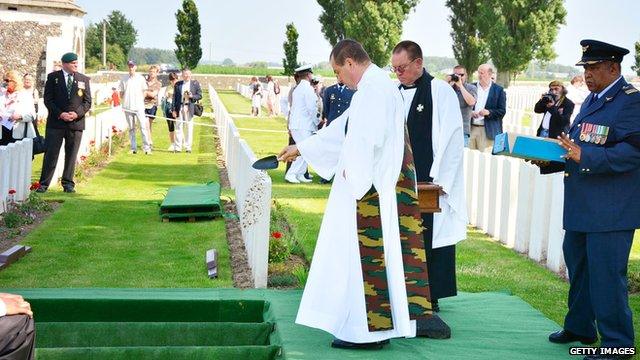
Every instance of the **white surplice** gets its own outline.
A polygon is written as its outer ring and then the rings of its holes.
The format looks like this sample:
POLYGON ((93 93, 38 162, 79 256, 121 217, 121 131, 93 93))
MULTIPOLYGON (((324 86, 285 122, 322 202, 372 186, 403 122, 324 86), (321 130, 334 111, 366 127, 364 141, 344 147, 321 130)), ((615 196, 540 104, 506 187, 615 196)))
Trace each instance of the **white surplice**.
POLYGON ((322 178, 330 178, 335 175, 319 234, 309 274, 295 323, 324 330, 342 340, 359 343, 378 341, 395 337, 415 337, 415 321, 409 320, 409 315, 399 234, 395 187, 401 170, 404 148, 404 111, 401 95, 387 73, 372 64, 366 70, 357 86, 357 91, 353 96, 350 109, 315 135, 298 144, 299 151, 322 178), (392 310, 393 330, 370 332, 368 328, 356 220, 356 201, 366 194, 373 184, 379 193, 386 268, 392 310), (348 131, 345 137, 345 127, 348 118, 348 131))
POLYGON ((431 90, 433 102, 432 135, 432 146, 434 157, 433 163, 429 174, 435 184, 441 185, 446 194, 440 196, 440 207, 442 211, 434 214, 433 248, 438 248, 456 244, 460 241, 466 239, 467 211, 465 196, 463 160, 464 139, 461 114, 457 96, 449 84, 439 79, 432 79, 431 84, 431 90))
MULTIPOLYGON (((440 207, 442 211, 434 214, 434 227, 432 249, 453 245, 466 238, 467 212, 465 197, 463 165, 463 150, 464 144, 462 119, 457 96, 449 84, 439 79, 432 79, 431 84, 431 93, 433 106, 432 117, 432 147, 434 158, 429 176, 433 178, 433 182, 441 186, 446 194, 440 196, 440 207)), ((403 98, 405 109, 405 116, 408 116, 417 88, 400 89, 403 98)))

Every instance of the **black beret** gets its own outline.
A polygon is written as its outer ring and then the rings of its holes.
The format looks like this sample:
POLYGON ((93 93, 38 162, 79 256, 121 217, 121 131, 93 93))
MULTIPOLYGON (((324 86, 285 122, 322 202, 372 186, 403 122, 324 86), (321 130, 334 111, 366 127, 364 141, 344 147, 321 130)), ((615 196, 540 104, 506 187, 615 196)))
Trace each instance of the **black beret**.
POLYGON ((582 47, 582 58, 575 66, 580 66, 598 63, 604 61, 611 61, 621 63, 624 56, 629 53, 630 50, 620 47, 600 41, 587 39, 581 41, 580 44, 582 47))

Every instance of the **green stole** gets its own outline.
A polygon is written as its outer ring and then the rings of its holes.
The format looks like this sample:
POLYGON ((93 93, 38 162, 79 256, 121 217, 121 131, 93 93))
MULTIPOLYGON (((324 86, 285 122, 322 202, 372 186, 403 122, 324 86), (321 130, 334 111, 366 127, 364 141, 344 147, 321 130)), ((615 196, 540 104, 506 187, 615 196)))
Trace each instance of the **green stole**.
MULTIPOLYGON (((405 147, 402 167, 396 187, 396 193, 400 238, 410 319, 424 318, 432 315, 423 230, 416 188, 417 184, 413 155, 407 130, 405 126, 405 147)), ((393 329, 393 322, 384 255, 380 209, 379 194, 373 185, 366 195, 357 202, 357 220, 358 236, 364 287, 365 300, 369 331, 380 331, 393 329)))

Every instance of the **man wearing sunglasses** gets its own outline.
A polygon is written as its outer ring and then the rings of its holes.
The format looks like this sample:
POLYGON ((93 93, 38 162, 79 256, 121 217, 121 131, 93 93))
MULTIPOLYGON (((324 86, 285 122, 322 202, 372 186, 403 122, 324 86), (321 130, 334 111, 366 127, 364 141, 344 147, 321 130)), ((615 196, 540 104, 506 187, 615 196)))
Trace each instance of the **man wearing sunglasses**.
MULTIPOLYGON (((414 158, 418 182, 432 182, 444 188, 439 201, 442 211, 438 213, 422 213, 422 219, 430 292, 430 298, 434 311, 438 311, 438 299, 455 296, 457 292, 455 270, 455 244, 466 238, 467 214, 463 178, 463 136, 462 119, 457 97, 449 84, 432 76, 424 69, 422 51, 419 45, 412 41, 402 41, 394 48, 391 61, 392 68, 401 83, 399 89, 402 95, 405 109, 405 117, 414 158)), ((444 323, 434 324, 435 315, 431 320, 417 322, 417 336, 436 338, 450 338, 450 329, 444 323)))
POLYGON ((467 72, 463 66, 458 65, 453 68, 453 74, 447 76, 447 81, 453 88, 458 98, 463 123, 464 137, 464 144, 467 148, 469 143, 471 124, 470 126, 473 108, 476 103, 477 95, 477 87, 474 85, 466 82, 467 72))

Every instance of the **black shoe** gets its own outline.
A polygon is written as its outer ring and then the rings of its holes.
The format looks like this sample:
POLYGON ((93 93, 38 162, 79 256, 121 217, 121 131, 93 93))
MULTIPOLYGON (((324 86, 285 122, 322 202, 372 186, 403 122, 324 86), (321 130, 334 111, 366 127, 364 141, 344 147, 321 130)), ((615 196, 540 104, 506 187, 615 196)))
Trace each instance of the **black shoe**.
POLYGON ((74 193, 77 191, 73 188, 75 187, 68 186, 67 187, 63 187, 63 191, 66 193, 74 193))
POLYGON ((583 344, 588 345, 595 343, 597 340, 597 338, 593 338, 583 337, 572 333, 566 330, 561 330, 556 332, 549 335, 549 341, 554 343, 558 343, 562 344, 579 341, 583 344))
POLYGON ((41 185, 38 189, 34 190, 38 193, 45 193, 47 191, 48 187, 46 186, 41 185))
POLYGON ((355 349, 374 350, 378 350, 383 348, 383 346, 389 344, 389 340, 385 340, 376 342, 366 343, 354 343, 345 341, 338 339, 332 341, 331 347, 335 348, 346 349, 355 349))
POLYGON ((615 354, 617 355, 589 355, 585 357, 584 356, 584 360, 611 360, 626 359, 630 359, 634 356, 630 355, 621 355, 615 354))
POLYGON ((416 337, 423 337, 435 339, 449 339, 451 336, 451 330, 449 326, 437 315, 433 314, 433 315, 427 318, 423 318, 417 319, 416 324, 416 337))

